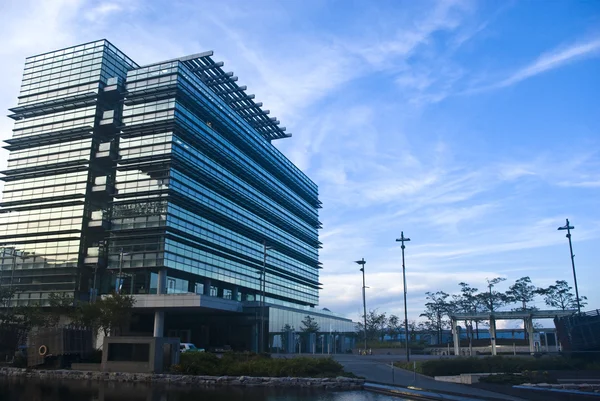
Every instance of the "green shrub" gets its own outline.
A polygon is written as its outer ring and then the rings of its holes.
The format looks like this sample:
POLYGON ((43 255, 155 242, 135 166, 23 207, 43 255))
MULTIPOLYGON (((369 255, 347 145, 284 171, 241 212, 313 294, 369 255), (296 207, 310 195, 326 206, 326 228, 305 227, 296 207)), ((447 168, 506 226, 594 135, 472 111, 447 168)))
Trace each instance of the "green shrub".
POLYGON ((526 371, 521 374, 517 374, 511 373, 490 375, 479 379, 480 382, 497 384, 516 385, 527 383, 557 383, 556 379, 549 377, 548 372, 526 371))
MULTIPOLYGON (((515 357, 493 356, 484 358, 468 357, 464 358, 440 359, 417 362, 417 372, 430 376, 442 376, 459 375, 463 373, 520 373, 524 371, 553 370, 572 370, 580 368, 581 364, 576 361, 567 359, 562 357, 546 357, 538 359, 522 357, 515 357)), ((398 367, 413 371, 413 363, 395 363, 398 367)))
POLYGON ((268 355, 251 353, 239 353, 227 352, 220 358, 210 353, 181 353, 180 364, 171 367, 172 372, 180 374, 221 376, 219 375, 236 376, 294 377, 325 377, 350 376, 343 369, 342 365, 331 358, 313 358, 303 357, 287 359, 279 358, 272 358, 268 355))

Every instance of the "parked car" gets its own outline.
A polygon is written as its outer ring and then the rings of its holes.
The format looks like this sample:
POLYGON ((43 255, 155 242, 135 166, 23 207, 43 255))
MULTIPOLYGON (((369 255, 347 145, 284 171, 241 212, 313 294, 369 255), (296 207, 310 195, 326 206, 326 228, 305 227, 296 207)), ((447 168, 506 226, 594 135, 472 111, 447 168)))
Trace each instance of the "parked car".
POLYGON ((205 352, 205 349, 203 348, 198 348, 192 343, 181 343, 180 346, 180 351, 181 353, 188 352, 205 352))

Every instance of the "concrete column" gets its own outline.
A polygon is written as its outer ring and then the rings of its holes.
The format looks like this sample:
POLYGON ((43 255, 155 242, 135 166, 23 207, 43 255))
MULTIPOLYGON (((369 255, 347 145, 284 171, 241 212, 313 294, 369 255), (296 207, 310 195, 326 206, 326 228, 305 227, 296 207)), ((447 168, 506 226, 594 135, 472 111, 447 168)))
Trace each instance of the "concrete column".
POLYGON ((165 268, 161 268, 158 273, 157 288, 157 294, 166 294, 167 292, 167 269, 165 268))
POLYGON ((455 356, 459 356, 460 354, 460 341, 458 327, 457 320, 453 318, 452 318, 451 322, 454 345, 454 352, 455 356))
POLYGON ((529 318, 525 319, 525 324, 529 339, 529 343, 530 353, 531 355, 535 354, 535 353, 534 330, 532 318, 529 318))
POLYGON ((164 335, 164 311, 155 311, 154 322, 154 329, 153 336, 156 337, 163 337, 164 335))
MULTIPOLYGON (((164 337, 164 311, 159 311, 155 311, 154 324, 154 337, 164 337)), ((167 268, 163 268, 158 271, 157 290, 157 294, 162 295, 167 293, 167 268)))
POLYGON ((239 295, 239 288, 238 286, 234 286, 232 290, 232 298, 233 300, 238 301, 239 295))
POLYGON ((495 319, 492 315, 490 318, 490 336, 491 340, 492 354, 493 356, 497 355, 496 342, 496 323, 495 319))
POLYGON ((191 280, 188 280, 188 293, 196 293, 196 285, 195 281, 191 280))
POLYGON ((204 294, 202 295, 210 296, 210 291, 212 283, 211 284, 211 279, 207 278, 205 278, 204 283, 204 294))

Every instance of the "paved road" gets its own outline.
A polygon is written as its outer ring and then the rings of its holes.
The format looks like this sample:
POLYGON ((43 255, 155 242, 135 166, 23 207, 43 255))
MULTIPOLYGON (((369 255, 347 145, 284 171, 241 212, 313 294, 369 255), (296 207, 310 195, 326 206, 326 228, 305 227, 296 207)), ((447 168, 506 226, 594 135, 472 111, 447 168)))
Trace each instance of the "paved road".
POLYGON ((333 358, 343 365, 345 370, 366 378, 367 381, 398 385, 407 387, 409 386, 434 391, 447 392, 465 395, 474 398, 482 397, 480 398, 518 401, 522 399, 506 395, 483 390, 464 385, 437 381, 429 377, 394 367, 392 375, 391 361, 398 361, 398 355, 379 355, 361 356, 357 355, 337 354, 333 358))

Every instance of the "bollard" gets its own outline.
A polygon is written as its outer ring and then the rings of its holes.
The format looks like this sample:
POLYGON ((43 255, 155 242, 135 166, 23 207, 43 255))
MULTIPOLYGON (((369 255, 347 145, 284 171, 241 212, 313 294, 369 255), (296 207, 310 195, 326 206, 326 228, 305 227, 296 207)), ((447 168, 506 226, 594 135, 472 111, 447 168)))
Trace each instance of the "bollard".
POLYGON ((417 376, 416 375, 416 361, 413 361, 413 382, 416 383, 417 376))

